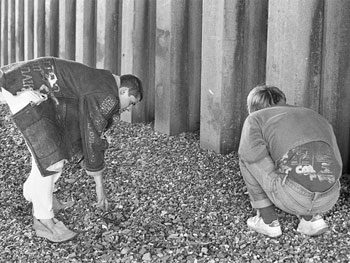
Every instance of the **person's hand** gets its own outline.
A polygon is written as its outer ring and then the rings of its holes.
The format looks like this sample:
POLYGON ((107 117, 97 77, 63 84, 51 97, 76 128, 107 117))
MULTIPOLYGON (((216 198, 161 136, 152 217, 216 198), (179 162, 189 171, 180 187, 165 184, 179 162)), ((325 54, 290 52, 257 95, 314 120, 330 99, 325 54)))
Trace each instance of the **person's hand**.
POLYGON ((107 211, 109 208, 109 204, 108 200, 106 196, 103 179, 103 171, 99 171, 101 172, 89 173, 93 176, 95 183, 95 187, 97 199, 97 201, 94 205, 94 207, 107 211))
POLYGON ((96 184, 96 189, 97 201, 94 205, 95 207, 99 209, 103 209, 104 211, 108 211, 109 207, 109 203, 105 193, 105 190, 103 184, 96 184))

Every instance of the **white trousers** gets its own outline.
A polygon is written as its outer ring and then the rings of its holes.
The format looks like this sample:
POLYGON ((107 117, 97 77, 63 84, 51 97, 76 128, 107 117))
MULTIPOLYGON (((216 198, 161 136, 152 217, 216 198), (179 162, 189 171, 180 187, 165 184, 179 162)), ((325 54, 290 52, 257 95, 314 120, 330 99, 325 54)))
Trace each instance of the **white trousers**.
MULTIPOLYGON (((26 200, 32 202, 33 206, 33 215, 38 219, 49 219, 54 217, 53 206, 53 194, 55 182, 57 181, 62 173, 65 160, 62 160, 50 166, 47 170, 56 172, 55 174, 45 177, 42 176, 33 156, 33 154, 28 147, 32 157, 32 167, 29 175, 23 186, 23 194, 26 200)), ((19 95, 15 96, 2 88, 2 94, 9 107, 13 115, 32 102, 37 103, 45 99, 37 91, 25 91, 19 95)))
POLYGON ((53 206, 53 196, 54 186, 57 180, 58 180, 62 173, 65 160, 62 160, 50 166, 47 170, 52 171, 56 171, 56 173, 52 175, 45 177, 42 176, 32 154, 32 168, 30 173, 28 177, 23 186, 23 194, 26 200, 32 202, 33 206, 33 215, 38 219, 49 219, 54 217, 53 206))

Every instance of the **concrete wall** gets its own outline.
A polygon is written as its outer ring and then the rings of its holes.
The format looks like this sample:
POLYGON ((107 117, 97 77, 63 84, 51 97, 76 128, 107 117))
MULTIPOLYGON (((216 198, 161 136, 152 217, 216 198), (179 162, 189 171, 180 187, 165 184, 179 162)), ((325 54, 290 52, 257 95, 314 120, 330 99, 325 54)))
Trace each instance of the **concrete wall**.
POLYGON ((246 95, 256 85, 265 82, 279 86, 286 94, 289 103, 312 108, 325 116, 332 124, 336 133, 346 170, 348 169, 349 157, 350 106, 349 102, 350 90, 349 68, 350 54, 350 1, 344 0, 128 0, 0 0, 0 65, 41 56, 50 55, 79 61, 95 67, 106 68, 117 74, 135 74, 142 79, 145 89, 145 99, 130 112, 122 114, 122 120, 129 122, 154 122, 154 130, 171 136, 184 132, 200 131, 200 144, 202 148, 222 153, 228 153, 237 149, 242 125, 246 115, 246 95))
POLYGON ((324 1, 314 0, 305 1, 301 0, 285 0, 281 1, 275 0, 269 0, 269 6, 267 56, 267 70, 266 83, 278 86, 286 93, 287 103, 306 106, 318 111, 320 106, 319 102, 322 68, 322 52, 324 16, 324 1))
POLYGON ((325 23, 324 30, 322 73, 321 80, 320 109, 320 113, 330 121, 334 129, 342 156, 345 170, 349 172, 349 166, 350 156, 349 152, 350 146, 349 136, 350 128, 350 74, 350 1, 344 0, 326 0, 324 10, 325 23))
POLYGON ((200 130, 201 136, 200 141, 203 148, 210 149, 217 152, 228 153, 238 148, 242 124, 247 114, 246 107, 246 97, 250 89, 256 85, 265 81, 266 42, 267 26, 267 14, 268 8, 267 1, 251 1, 237 0, 233 1, 217 0, 204 1, 203 16, 203 29, 202 48, 201 109, 200 130))
POLYGON ((156 39, 155 84, 155 130, 171 135, 182 133, 180 132, 199 130, 199 119, 200 95, 201 37, 202 25, 201 21, 202 5, 202 1, 198 0, 189 1, 183 0, 179 1, 163 0, 157 1, 156 39))
POLYGON ((128 1, 123 1, 121 16, 121 58, 121 74, 127 74, 132 73, 138 76, 143 82, 145 92, 144 99, 140 104, 136 105, 132 111, 123 113, 122 116, 122 120, 130 122, 149 122, 154 120, 154 106, 155 60, 155 50, 156 18, 156 0, 130 0, 128 1))
POLYGON ((287 101, 291 104, 308 107, 317 111, 327 118, 333 126, 344 163, 344 170, 348 170, 349 159, 350 103, 350 78, 349 74, 350 54, 350 1, 342 0, 327 0, 323 1, 317 0, 269 0, 269 7, 267 53, 266 80, 268 84, 272 84, 278 86, 286 93, 287 101))

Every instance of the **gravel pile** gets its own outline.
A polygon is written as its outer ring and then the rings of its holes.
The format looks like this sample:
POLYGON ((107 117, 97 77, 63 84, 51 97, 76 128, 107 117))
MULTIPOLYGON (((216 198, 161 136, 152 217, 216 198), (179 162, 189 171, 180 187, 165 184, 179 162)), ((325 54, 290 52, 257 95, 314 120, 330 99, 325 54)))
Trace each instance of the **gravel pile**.
POLYGON ((324 216, 331 226, 331 230, 319 237, 311 238, 295 232, 298 222, 297 217, 278 211, 284 235, 276 239, 272 239, 248 230, 246 226, 246 219, 253 215, 244 183, 239 171, 237 154, 222 155, 199 148, 199 133, 184 133, 177 136, 168 136, 155 132, 151 124, 130 124, 116 121, 108 135, 111 141, 106 157, 107 164, 106 177, 107 192, 111 201, 111 209, 107 212, 94 209, 93 204, 96 200, 93 180, 86 175, 81 168, 73 163, 69 164, 57 185, 56 193, 59 199, 64 201, 73 200, 76 204, 71 208, 59 212, 56 217, 72 229, 81 233, 76 239, 62 244, 54 244, 35 236, 32 226, 31 205, 22 197, 22 186, 30 169, 30 155, 20 134, 11 121, 6 104, 0 107, 0 262, 184 262, 188 263, 205 262, 345 262, 350 262, 349 180, 347 176, 342 177, 342 191, 337 205, 324 216))

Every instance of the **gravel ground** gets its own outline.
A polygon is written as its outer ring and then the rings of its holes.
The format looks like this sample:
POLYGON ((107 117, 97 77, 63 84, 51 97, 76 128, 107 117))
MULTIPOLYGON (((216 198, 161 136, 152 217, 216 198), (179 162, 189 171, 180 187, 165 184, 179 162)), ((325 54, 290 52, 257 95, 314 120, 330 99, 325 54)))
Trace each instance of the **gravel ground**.
POLYGON ((245 186, 239 171, 237 154, 222 155, 199 148, 199 133, 184 133, 177 136, 168 136, 155 132, 151 124, 140 124, 116 123, 109 133, 111 144, 106 156, 107 164, 106 177, 107 189, 112 208, 107 212, 94 209, 95 196, 93 181, 78 167, 73 164, 68 165, 57 185, 57 195, 60 200, 74 200, 76 205, 59 213, 55 216, 72 229, 81 233, 76 239, 60 244, 51 243, 35 236, 32 226, 31 205, 22 196, 22 185, 30 169, 30 157, 23 140, 10 119, 6 105, 0 105, 1 156, 0 161, 0 262, 184 262, 188 263, 205 262, 350 262, 349 203, 349 180, 347 176, 342 177, 342 191, 337 205, 324 216, 331 226, 330 230, 322 236, 312 238, 296 233, 297 217, 278 211, 283 235, 275 240, 248 230, 246 224, 246 219, 255 213, 250 206, 245 186))

